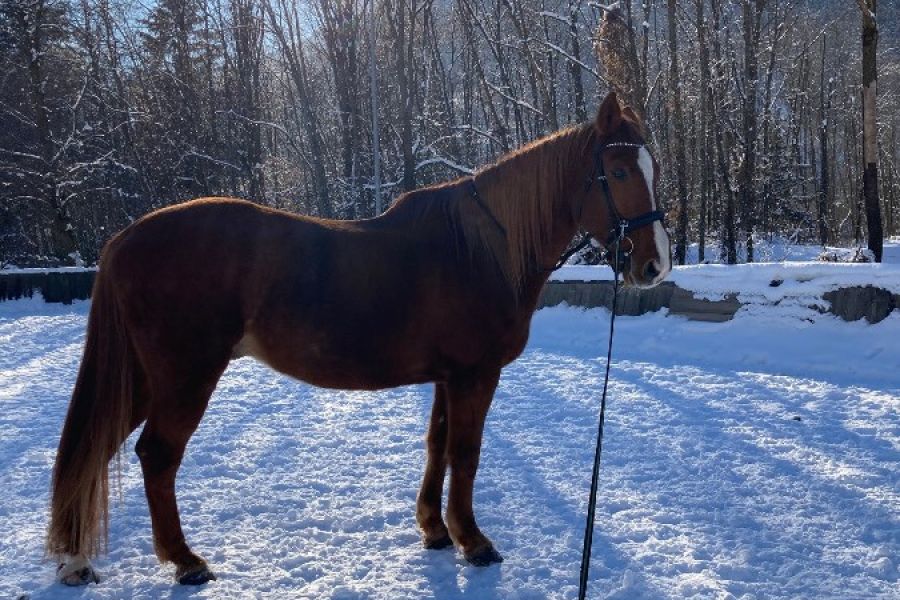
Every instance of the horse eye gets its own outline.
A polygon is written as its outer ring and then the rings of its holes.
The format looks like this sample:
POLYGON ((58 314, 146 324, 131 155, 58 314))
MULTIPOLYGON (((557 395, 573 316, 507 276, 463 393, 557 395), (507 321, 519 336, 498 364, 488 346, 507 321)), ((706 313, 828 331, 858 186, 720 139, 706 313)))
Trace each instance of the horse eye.
POLYGON ((612 174, 616 178, 620 180, 624 180, 626 177, 626 172, 624 169, 618 168, 620 169, 615 169, 612 174))

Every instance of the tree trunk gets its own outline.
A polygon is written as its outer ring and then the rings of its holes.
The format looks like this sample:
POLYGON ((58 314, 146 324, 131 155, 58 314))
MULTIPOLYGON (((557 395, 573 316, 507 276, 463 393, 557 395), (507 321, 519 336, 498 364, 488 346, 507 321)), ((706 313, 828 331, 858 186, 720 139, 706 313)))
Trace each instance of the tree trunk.
POLYGON ((568 67, 573 88, 573 98, 576 118, 578 122, 583 122, 587 120, 587 111, 585 102, 584 89, 582 78, 582 67, 577 63, 581 61, 581 54, 577 24, 578 13, 581 2, 579 0, 570 2, 569 9, 569 31, 572 55, 576 61, 568 61, 568 67))
POLYGON ((828 140, 830 104, 831 100, 830 93, 830 82, 826 93, 825 65, 826 61, 826 37, 823 33, 822 48, 822 60, 820 82, 820 153, 821 157, 820 184, 818 199, 818 222, 819 242, 824 246, 829 243, 828 230, 828 210, 829 176, 828 140))
MULTIPOLYGON (((725 126, 728 121, 725 103, 725 94, 714 84, 710 89, 711 105, 716 108, 715 116, 712 120, 713 137, 715 141, 718 170, 722 178, 720 196, 724 196, 724 206, 721 211, 722 227, 722 255, 727 264, 735 264, 737 260, 735 210, 735 193, 733 189, 731 169, 729 162, 729 150, 732 145, 731 139, 726 140, 725 126)), ((712 36, 713 48, 717 67, 716 82, 722 81, 723 76, 719 70, 724 69, 723 52, 717 33, 722 21, 722 7, 718 0, 711 0, 711 11, 713 19, 712 36)))
POLYGON ((685 264, 687 245, 688 213, 688 195, 684 172, 686 164, 685 155, 685 135, 681 101, 681 84, 679 75, 676 18, 676 0, 667 0, 670 63, 670 88, 674 130, 674 138, 675 167, 673 171, 675 177, 678 196, 678 217, 676 229, 676 244, 674 256, 676 262, 681 265, 685 264))
POLYGON ((706 23, 704 15, 705 0, 696 0, 695 4, 696 12, 696 23, 700 65, 700 88, 699 133, 701 178, 700 206, 698 224, 698 263, 704 263, 705 256, 708 204, 714 182, 714 172, 711 157, 714 152, 714 145, 709 121, 711 116, 715 114, 711 98, 710 88, 711 82, 709 60, 709 51, 706 38, 706 23))
POLYGON ((740 178, 741 214, 741 225, 744 231, 746 242, 746 262, 753 262, 754 258, 753 238, 754 228, 754 214, 756 199, 756 168, 757 114, 758 60, 757 53, 759 42, 759 20, 765 0, 742 0, 742 18, 744 45, 744 70, 743 131, 744 156, 740 178))
POLYGON ((864 0, 865 8, 862 12, 862 94, 863 129, 863 193, 868 233, 868 247, 873 253, 877 262, 882 262, 883 234, 878 192, 877 145, 877 78, 876 57, 878 34, 876 15, 877 0, 864 0))
POLYGON ((398 0, 395 5, 389 3, 385 5, 392 36, 398 89, 400 132, 399 139, 402 158, 402 189, 409 192, 415 188, 415 158, 413 150, 413 132, 412 128, 414 89, 414 76, 413 51, 415 38, 416 0, 398 0))
POLYGON ((237 96, 238 105, 243 121, 237 125, 240 132, 239 141, 242 145, 241 164, 248 186, 249 197, 256 200, 263 200, 265 195, 264 181, 261 166, 263 161, 262 132, 259 122, 261 117, 260 98, 260 74, 263 46, 263 31, 259 21, 258 6, 255 0, 232 0, 231 7, 234 25, 237 96))

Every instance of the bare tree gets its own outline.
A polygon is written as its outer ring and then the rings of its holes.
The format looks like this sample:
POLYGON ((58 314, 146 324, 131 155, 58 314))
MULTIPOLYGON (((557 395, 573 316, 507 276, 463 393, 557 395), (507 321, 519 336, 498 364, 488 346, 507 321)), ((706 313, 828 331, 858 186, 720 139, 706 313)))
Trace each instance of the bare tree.
POLYGON ((762 12, 768 0, 741 0, 743 41, 744 45, 743 93, 742 112, 743 160, 740 179, 741 215, 741 224, 744 231, 746 247, 746 258, 749 263, 754 261, 754 242, 753 238, 755 218, 758 121, 757 97, 759 80, 758 69, 758 53, 762 12))
POLYGON ((276 39, 296 93, 303 127, 309 147, 308 158, 312 172, 312 179, 317 211, 320 216, 327 217, 332 216, 332 206, 329 197, 328 179, 325 164, 325 146, 320 129, 319 118, 316 113, 306 55, 303 40, 303 22, 296 4, 283 0, 266 0, 265 9, 269 16, 269 26, 276 39))
POLYGON ((669 41, 669 77, 670 81, 669 90, 674 129, 674 175, 678 197, 677 202, 677 221, 675 239, 676 244, 674 258, 677 263, 683 265, 686 259, 688 220, 688 192, 684 174, 686 164, 685 151, 685 131, 681 97, 681 83, 679 71, 676 19, 676 0, 667 0, 668 37, 669 41))
POLYGON ((820 242, 824 247, 829 241, 828 214, 829 192, 829 166, 830 162, 828 145, 829 129, 829 119, 831 107, 831 79, 826 84, 826 71, 825 67, 826 59, 827 37, 823 33, 822 40, 822 62, 820 70, 820 175, 820 186, 818 200, 817 220, 820 242))
POLYGON ((377 166, 367 123, 376 121, 385 196, 462 174, 551 130, 590 118, 591 100, 611 86, 645 118, 661 161, 660 199, 673 198, 677 260, 687 260, 687 242, 698 240, 700 260, 766 260, 768 239, 842 244, 867 236, 874 252, 881 244, 879 201, 888 234, 897 230, 900 190, 898 131, 900 127, 900 61, 890 49, 881 48, 877 121, 874 116, 876 39, 900 33, 900 5, 882 2, 876 23, 874 1, 728 0, 586 2, 582 0, 319 0, 146 0, 137 11, 132 0, 0 0, 0 261, 39 265, 68 263, 75 251, 92 262, 110 234, 149 210, 203 194, 239 195, 296 211, 341 218, 372 215, 374 199, 367 186, 377 166), (864 52, 859 54, 856 28, 834 26, 862 11, 864 52), (597 56, 583 50, 598 27, 597 56), (363 27, 378 40, 362 53, 363 27), (364 76, 367 69, 378 68, 377 82, 364 76), (364 100, 369 93, 379 100, 378 107, 364 100))
POLYGON ((6 106, 7 112, 20 127, 23 143, 19 150, 4 147, 3 152, 6 158, 14 158, 19 177, 29 182, 21 191, 20 200, 36 202, 46 233, 41 237, 49 243, 49 252, 61 263, 73 265, 78 255, 66 192, 66 153, 76 141, 77 131, 70 135, 63 129, 66 112, 74 110, 70 103, 78 99, 50 96, 52 89, 59 90, 59 81, 53 86, 47 63, 55 53, 52 44, 61 42, 67 30, 65 10, 58 3, 41 0, 5 0, 0 7, 0 13, 7 22, 9 34, 18 56, 18 64, 11 66, 23 73, 22 88, 25 92, 20 108, 6 106))
POLYGON ((358 193, 358 186, 355 180, 361 112, 359 93, 359 61, 357 41, 360 37, 361 7, 357 0, 318 0, 313 4, 331 68, 337 105, 340 132, 341 174, 344 181, 353 194, 358 193))
POLYGON ((262 88, 261 73, 264 37, 262 7, 257 0, 230 0, 231 23, 234 51, 234 82, 236 89, 234 108, 238 120, 237 127, 238 133, 236 142, 240 144, 238 158, 245 178, 248 182, 248 193, 251 198, 261 200, 265 197, 265 187, 262 167, 263 159, 263 148, 262 133, 260 121, 262 116, 261 98, 262 88))
POLYGON ((883 234, 878 189, 877 95, 877 64, 878 22, 876 18, 876 8, 877 0, 856 0, 862 12, 862 108, 863 130, 863 193, 868 233, 868 246, 875 256, 876 262, 881 262, 883 250, 883 234))

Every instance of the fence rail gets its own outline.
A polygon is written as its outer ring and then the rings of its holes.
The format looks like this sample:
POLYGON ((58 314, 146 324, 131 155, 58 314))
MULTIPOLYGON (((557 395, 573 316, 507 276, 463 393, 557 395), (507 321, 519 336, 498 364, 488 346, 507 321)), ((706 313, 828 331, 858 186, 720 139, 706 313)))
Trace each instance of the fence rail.
POLYGON ((41 294, 45 301, 59 303, 70 304, 75 300, 84 300, 90 297, 97 270, 83 269, 77 270, 29 270, 0 272, 0 301, 7 300, 13 300, 25 297, 30 298, 37 293, 41 294))

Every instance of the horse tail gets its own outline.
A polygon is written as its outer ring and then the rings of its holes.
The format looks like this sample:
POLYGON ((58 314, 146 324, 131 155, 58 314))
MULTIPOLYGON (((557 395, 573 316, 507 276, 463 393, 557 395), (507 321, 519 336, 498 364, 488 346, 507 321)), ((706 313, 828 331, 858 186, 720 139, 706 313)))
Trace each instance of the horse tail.
MULTIPOLYGON (((114 281, 108 267, 108 259, 98 272, 93 289, 84 353, 60 439, 52 479, 50 521, 45 549, 52 556, 69 555, 94 556, 107 548, 108 534, 109 464, 132 429, 131 425, 136 376, 140 367, 128 335, 114 281)), ((111 258, 112 243, 104 251, 105 259, 111 258)))

